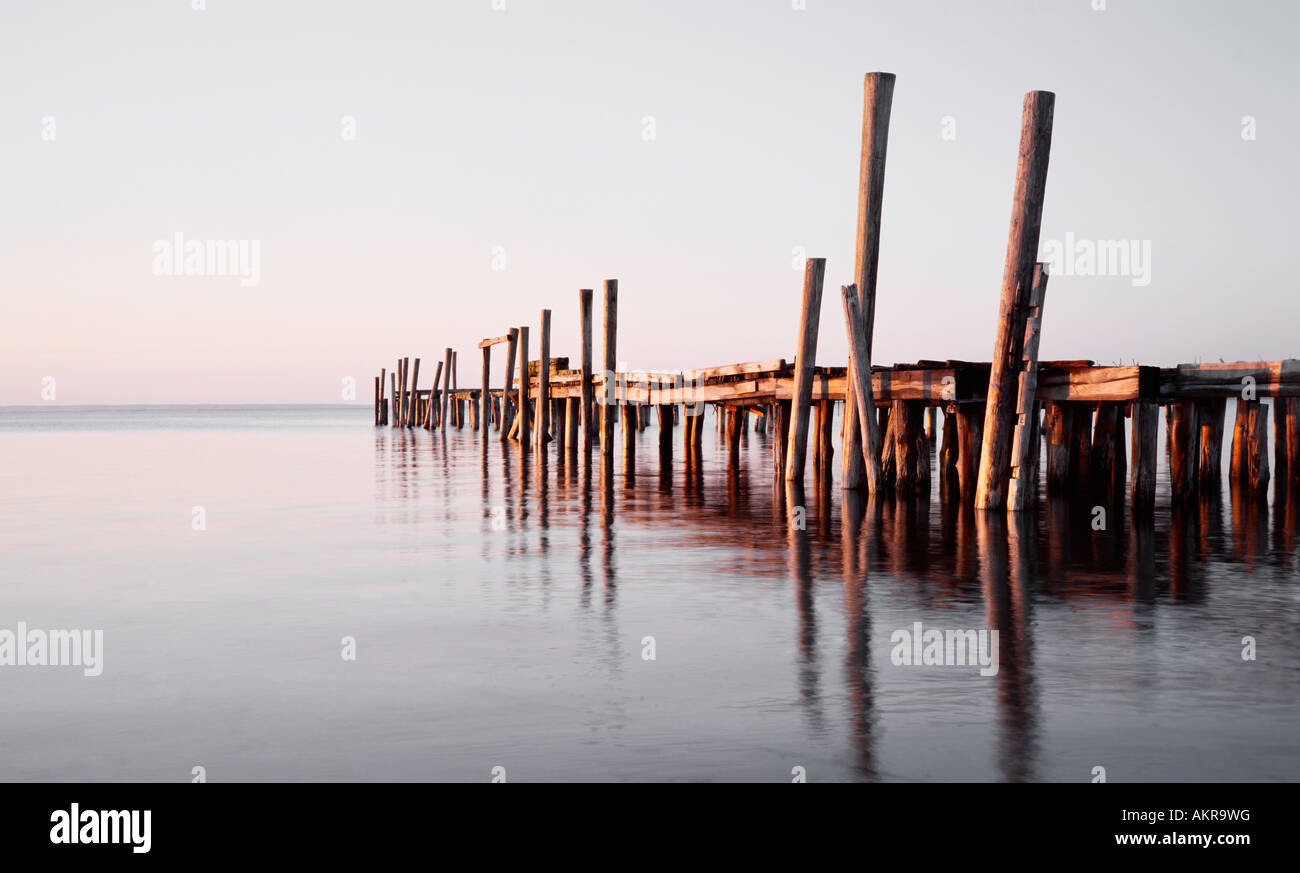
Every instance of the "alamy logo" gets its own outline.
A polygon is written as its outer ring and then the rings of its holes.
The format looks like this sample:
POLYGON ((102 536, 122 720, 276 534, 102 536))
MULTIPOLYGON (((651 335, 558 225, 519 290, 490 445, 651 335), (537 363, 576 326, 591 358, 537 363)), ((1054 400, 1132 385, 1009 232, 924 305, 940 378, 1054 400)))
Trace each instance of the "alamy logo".
POLYGON ((149 853, 151 846, 151 810, 81 810, 78 803, 72 803, 69 810, 55 810, 50 817, 51 824, 50 841, 55 844, 131 844, 133 852, 138 854, 149 853))
POLYGON ((26 622, 19 621, 16 630, 0 629, 0 666, 81 666, 85 676, 98 677, 103 671, 103 630, 56 629, 52 630, 28 629, 26 622))
POLYGON ((919 621, 910 629, 898 629, 891 634, 890 642, 895 644, 891 652, 891 662, 896 666, 970 666, 979 665, 981 676, 995 676, 999 669, 999 652, 998 631, 986 629, 924 629, 919 621))
POLYGON ((260 240, 186 240, 181 232, 176 232, 172 239, 158 239, 152 245, 153 258, 152 267, 154 276, 193 277, 197 276, 212 277, 229 276, 240 277, 242 287, 254 287, 260 283, 260 240))

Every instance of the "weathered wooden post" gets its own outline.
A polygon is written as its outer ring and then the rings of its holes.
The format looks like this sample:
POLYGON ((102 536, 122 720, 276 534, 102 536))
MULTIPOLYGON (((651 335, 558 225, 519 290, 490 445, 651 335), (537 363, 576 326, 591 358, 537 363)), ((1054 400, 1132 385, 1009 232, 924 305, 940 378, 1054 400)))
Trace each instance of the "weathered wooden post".
POLYGON ((592 311, 593 289, 580 289, 579 294, 580 299, 581 373, 580 414, 583 433, 582 439, 584 452, 588 452, 592 448, 595 435, 593 412, 593 399, 592 376, 593 372, 592 319, 592 311))
POLYGON ((1022 357, 1022 367, 1018 377, 1016 408, 1017 415, 1013 431, 1007 506, 1009 511, 1025 511, 1031 504, 1036 484, 1034 457, 1040 452, 1038 428, 1039 404, 1036 400, 1038 357, 1048 275, 1045 263, 1037 263, 1034 268, 1022 357))
MULTIPOLYGON (((957 419, 959 448, 958 455, 958 474, 962 501, 968 505, 974 501, 976 494, 982 442, 982 429, 987 416, 984 402, 962 402, 957 405, 957 419)), ((882 460, 882 472, 885 465, 882 460)), ((889 446, 889 440, 884 445, 889 446)))
POLYGON ((444 354, 442 405, 441 425, 445 432, 451 422, 451 397, 454 384, 453 373, 453 349, 446 347, 444 354))
POLYGON ((1044 427, 1046 439, 1046 481, 1048 494, 1063 493, 1069 484, 1071 464, 1071 438, 1073 430, 1072 414, 1073 408, 1069 404, 1053 402, 1045 403, 1045 420, 1044 427))
POLYGON ((442 390, 440 386, 444 367, 444 361, 437 361, 433 386, 430 392, 428 421, 427 426, 430 430, 440 425, 441 401, 442 390))
POLYGON ((656 406, 658 429, 659 458, 661 469, 666 466, 670 468, 672 463, 673 443, 673 421, 675 408, 673 404, 659 404, 656 406))
POLYGON ((567 436, 566 444, 569 454, 575 453, 579 445, 579 429, 582 412, 582 398, 569 396, 565 401, 566 416, 565 425, 567 436))
POLYGON ((600 402, 602 406, 601 423, 601 451, 602 469, 611 470, 614 451, 613 438, 618 401, 616 394, 616 369, 617 301, 618 283, 616 279, 608 279, 604 284, 603 364, 604 376, 600 402))
POLYGON ((1197 445, 1199 434, 1196 418, 1196 402, 1183 400, 1174 404, 1169 426, 1170 454, 1170 476, 1171 498, 1174 504, 1185 502, 1195 491, 1197 479, 1196 475, 1199 452, 1197 445))
POLYGON ((397 372, 389 372, 390 386, 390 398, 391 426, 395 427, 399 426, 399 419, 400 409, 398 401, 397 372))
MULTIPOLYGON (((880 439, 877 427, 864 316, 861 309, 857 287, 853 284, 841 287, 849 352, 849 365, 846 377, 845 410, 842 419, 844 452, 858 452, 861 457, 860 467, 864 472, 869 493, 876 494, 882 490, 880 452, 880 439), (855 424, 859 432, 856 440, 851 439, 848 432, 855 424)), ((851 474, 848 459, 842 460, 842 477, 848 478, 851 474)))
POLYGON ((416 422, 418 391, 418 379, 420 364, 420 358, 414 358, 409 389, 409 398, 407 414, 407 426, 414 426, 416 422))
POLYGON ((795 363, 793 408, 787 456, 786 481, 802 481, 805 466, 811 399, 825 263, 825 258, 808 258, 805 264, 803 293, 797 342, 798 353, 795 363))
POLYGON ((519 333, 517 328, 508 329, 507 352, 501 408, 500 438, 503 443, 507 441, 515 419, 515 413, 510 403, 510 393, 513 389, 514 371, 518 345, 519 333))
POLYGON ((1198 401, 1197 422, 1200 429, 1200 440, 1198 466, 1199 485, 1213 490, 1220 487, 1222 472, 1222 448, 1226 409, 1226 398, 1207 398, 1198 401))
POLYGON ((375 426, 381 425, 381 391, 382 375, 375 377, 374 384, 374 422, 375 426))
POLYGON ((923 425, 924 407, 920 401, 894 400, 890 420, 890 425, 893 436, 896 467, 895 482, 900 492, 911 492, 916 489, 919 479, 918 467, 920 458, 918 447, 918 439, 923 425))
POLYGON ((1054 93, 1034 90, 1025 95, 1022 112, 1022 124, 1017 174, 1010 230, 1006 254, 997 332, 993 352, 975 503, 977 508, 1000 508, 1005 505, 1010 469, 1009 460, 1015 419, 1018 376, 1023 358, 1025 328, 1039 242, 1053 120, 1054 93))
POLYGON ((1107 503, 1122 494, 1124 478, 1124 417, 1120 405, 1112 403, 1103 403, 1098 406, 1091 447, 1089 465, 1091 480, 1091 489, 1094 499, 1107 503))
POLYGON ((517 414, 519 446, 518 450, 521 467, 527 460, 531 448, 530 435, 530 385, 528 349, 528 335, 529 329, 527 325, 518 327, 518 348, 520 368, 520 377, 519 400, 517 414))
POLYGON ((1132 402, 1131 413, 1132 424, 1131 441, 1132 466, 1130 480, 1132 505, 1135 512, 1149 513, 1154 507, 1157 461, 1160 408, 1157 403, 1145 400, 1136 400, 1132 402))
POLYGON ((855 375, 855 366, 865 369, 869 383, 873 341, 883 193, 892 98, 896 77, 893 73, 873 72, 864 76, 864 102, 860 159, 858 210, 854 276, 866 349, 857 360, 851 354, 847 375, 842 439, 843 453, 841 464, 842 488, 856 489, 871 485, 862 446, 864 432, 857 421, 860 408, 852 396, 860 382, 855 375))
POLYGON ((1266 498, 1268 485, 1270 478, 1269 459, 1267 451, 1267 411, 1259 401, 1255 400, 1248 403, 1248 430, 1246 442, 1247 447, 1249 484, 1252 495, 1261 498, 1266 498))
POLYGON ((635 459, 636 437, 639 432, 639 427, 637 422, 638 408, 634 405, 626 401, 617 403, 620 414, 620 421, 619 426, 621 431, 623 452, 623 470, 625 483, 629 484, 633 482, 635 477, 635 459))
POLYGON ((540 342, 540 354, 538 370, 539 386, 537 409, 538 413, 538 421, 536 431, 536 450, 540 455, 546 452, 546 443, 549 438, 551 418, 550 375, 550 340, 551 310, 542 308, 540 320, 541 337, 540 342))
POLYGON ((938 456, 938 463, 940 474, 940 494, 942 499, 949 501, 960 497, 959 462, 959 441, 957 416, 950 408, 945 408, 942 429, 942 441, 938 456))
POLYGON ((406 389, 409 376, 409 358, 403 358, 399 360, 399 406, 400 410, 398 426, 403 428, 407 426, 407 393, 406 389))
POLYGON ((480 420, 481 428, 485 440, 490 428, 491 412, 490 372, 491 352, 491 345, 483 345, 482 350, 481 389, 481 407, 480 420))
MULTIPOLYGON (((1275 449, 1276 465, 1276 473, 1280 481, 1286 481, 1292 489, 1300 488, 1300 396, 1275 396, 1273 401, 1275 429, 1281 421, 1284 425, 1284 432, 1275 432, 1275 441, 1283 447, 1275 449)), ((1292 494, 1293 503, 1296 495, 1292 494)))

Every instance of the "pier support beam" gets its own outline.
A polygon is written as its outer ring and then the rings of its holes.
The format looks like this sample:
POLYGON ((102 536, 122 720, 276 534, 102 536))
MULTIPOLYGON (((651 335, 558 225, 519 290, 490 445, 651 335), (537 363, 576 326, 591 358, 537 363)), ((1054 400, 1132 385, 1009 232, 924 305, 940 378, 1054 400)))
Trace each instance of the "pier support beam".
POLYGON ((975 500, 976 496, 982 441, 982 430, 987 414, 984 403, 969 402, 959 404, 957 408, 958 440, 959 444, 958 463, 958 474, 963 502, 969 505, 975 500))
POLYGON ((811 400, 825 264, 825 258, 807 258, 805 265, 802 302, 797 343, 798 352, 795 363, 793 411, 787 454, 786 482, 802 481, 805 467, 811 400))
POLYGON ((1132 429, 1131 436, 1131 468, 1130 482, 1132 507, 1135 513, 1147 514, 1154 508, 1155 497, 1160 407, 1154 402, 1138 400, 1132 403, 1131 410, 1132 429))
POLYGON ((1222 448, 1226 409, 1226 398, 1208 398, 1197 401, 1197 423, 1200 431, 1199 442, 1198 474, 1199 485, 1203 488, 1216 491, 1221 484, 1222 472, 1222 448))
POLYGON ((484 346, 482 350, 482 359, 480 405, 480 424, 485 441, 489 430, 492 417, 491 412, 490 370, 491 364, 491 346, 484 346))
POLYGON ((1034 90, 1024 96, 1018 166, 1010 229, 1006 254, 997 332, 993 352, 975 504, 979 508, 1002 508, 1006 501, 1019 372, 1023 358, 1025 327, 1039 241, 1052 129, 1054 93, 1034 90))
POLYGON ((440 418, 441 427, 445 430, 449 427, 451 419, 451 394, 454 381, 452 376, 453 370, 453 350, 449 347, 445 349, 444 355, 442 405, 442 412, 440 418))
POLYGON ((1197 407, 1195 401, 1180 401, 1173 404, 1169 425, 1170 458, 1169 462, 1171 497, 1173 503, 1178 504, 1188 500, 1196 490, 1199 455, 1199 428, 1197 424, 1197 407))

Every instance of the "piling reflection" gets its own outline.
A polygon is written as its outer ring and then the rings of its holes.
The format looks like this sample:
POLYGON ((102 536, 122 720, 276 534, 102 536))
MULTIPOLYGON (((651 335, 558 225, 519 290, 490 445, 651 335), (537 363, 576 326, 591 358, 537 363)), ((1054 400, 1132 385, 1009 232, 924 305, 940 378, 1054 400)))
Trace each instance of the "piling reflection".
MULTIPOLYGON (((518 456, 515 444, 493 438, 471 450, 472 434, 382 429, 374 438, 376 500, 385 506, 422 502, 421 489, 445 493, 458 461, 475 460, 484 560, 534 553, 542 558, 542 587, 561 593, 567 578, 575 582, 578 607, 589 612, 600 589, 601 656, 615 665, 630 657, 632 628, 621 626, 617 608, 619 585, 643 597, 639 584, 661 572, 654 556, 660 548, 701 558, 697 569, 679 583, 693 586, 785 582, 795 670, 790 680, 802 727, 813 738, 842 732, 855 780, 882 778, 882 722, 899 712, 893 682, 873 674, 873 664, 889 664, 889 634, 872 634, 873 612, 915 616, 942 628, 957 609, 974 609, 999 636, 998 673, 977 686, 997 712, 994 757, 1001 779, 1020 782, 1043 777, 1040 688, 1050 686, 1061 665, 1035 662, 1035 615, 1055 606, 1100 606, 1108 618, 1093 629, 1121 644, 1155 645, 1158 610, 1170 603, 1206 604, 1214 586, 1232 584, 1208 568, 1234 565, 1246 574, 1294 570, 1300 490, 1275 483, 1273 506, 1245 488, 1208 489, 1173 509, 1163 488, 1154 511, 1133 513, 1123 502, 1096 504, 1088 497, 1040 493, 1029 510, 1012 514, 976 510, 968 503, 938 499, 939 479, 911 494, 866 495, 810 470, 807 484, 772 481, 774 438, 767 434, 697 447, 678 441, 674 452, 645 452, 638 463, 569 441, 561 458, 518 456), (505 534, 487 535, 494 502, 509 522, 505 534), (834 583, 842 587, 839 597, 815 597, 834 583)), ((386 512, 382 519, 418 523, 419 513, 386 512)))

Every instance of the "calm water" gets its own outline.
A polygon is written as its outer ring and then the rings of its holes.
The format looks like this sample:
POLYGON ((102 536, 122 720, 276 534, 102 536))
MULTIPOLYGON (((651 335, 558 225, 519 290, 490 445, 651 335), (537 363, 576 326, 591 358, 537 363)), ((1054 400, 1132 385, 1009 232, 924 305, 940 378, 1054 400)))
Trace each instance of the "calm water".
POLYGON ((737 471, 730 471, 709 414, 702 465, 685 468, 679 446, 672 471, 659 471, 654 424, 639 436, 635 482, 568 464, 528 465, 467 430, 440 433, 372 428, 369 407, 206 407, 0 408, 0 628, 103 628, 104 674, 89 679, 78 668, 0 667, 0 780, 189 780, 196 765, 212 780, 488 780, 499 765, 511 780, 787 780, 801 766, 810 780, 1086 780, 1102 765, 1109 780, 1300 780, 1300 527, 1292 501, 1260 506, 1226 495, 1171 514, 1163 468, 1155 525, 1136 526, 1112 509, 1105 532, 1092 531, 1090 506, 1045 501, 1020 525, 1001 515, 948 510, 937 498, 842 502, 839 488, 806 490, 807 531, 791 530, 784 501, 772 492, 769 438, 749 432, 737 471), (975 667, 895 666, 890 634, 918 622, 937 629, 999 629, 1000 672, 984 678, 975 667), (1244 635, 1256 638, 1257 660, 1242 660, 1244 635), (356 639, 356 660, 342 659, 343 637, 356 639), (194 530, 195 507, 202 507, 206 530, 194 530))

